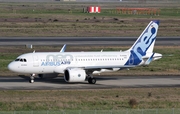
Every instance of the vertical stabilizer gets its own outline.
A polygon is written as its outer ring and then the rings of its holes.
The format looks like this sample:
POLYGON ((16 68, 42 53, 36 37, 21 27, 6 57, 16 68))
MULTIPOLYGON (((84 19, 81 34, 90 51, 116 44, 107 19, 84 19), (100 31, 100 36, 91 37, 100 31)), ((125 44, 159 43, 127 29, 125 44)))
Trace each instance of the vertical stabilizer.
POLYGON ((133 59, 131 58, 135 59, 136 57, 136 62, 135 60, 133 64, 137 64, 136 65, 140 63, 142 61, 142 57, 145 56, 146 56, 147 53, 153 53, 154 46, 156 38, 156 37, 158 30, 159 25, 159 21, 155 20, 156 21, 151 21, 141 34, 134 44, 133 45, 128 51, 132 52, 131 53, 131 57, 128 59, 133 59))
POLYGON ((133 45, 129 50, 133 50, 142 54, 142 53, 149 52, 153 52, 154 45, 155 43, 156 37, 158 30, 159 25, 159 21, 151 21, 141 34, 134 44, 133 45), (143 52, 140 52, 141 51, 143 52))

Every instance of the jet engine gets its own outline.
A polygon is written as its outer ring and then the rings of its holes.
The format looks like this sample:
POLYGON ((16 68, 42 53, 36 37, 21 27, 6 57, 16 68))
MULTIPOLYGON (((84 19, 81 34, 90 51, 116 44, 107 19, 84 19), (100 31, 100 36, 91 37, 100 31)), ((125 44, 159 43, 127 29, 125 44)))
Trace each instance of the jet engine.
POLYGON ((50 73, 52 74, 38 74, 38 77, 43 78, 41 79, 48 78, 54 78, 58 76, 58 74, 54 73, 50 73))
POLYGON ((86 77, 86 73, 85 70, 79 69, 73 68, 75 69, 66 69, 64 72, 64 78, 66 82, 81 82, 85 81, 86 77))

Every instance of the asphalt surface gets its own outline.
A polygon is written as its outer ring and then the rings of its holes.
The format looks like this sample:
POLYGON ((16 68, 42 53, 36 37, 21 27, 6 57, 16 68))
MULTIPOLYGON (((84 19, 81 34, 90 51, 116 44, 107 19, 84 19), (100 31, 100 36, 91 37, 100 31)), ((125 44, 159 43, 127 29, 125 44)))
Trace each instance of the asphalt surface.
MULTIPOLYGON (((0 37, 0 44, 1 46, 16 45, 61 45, 65 44, 72 45, 116 45, 127 46, 131 45, 135 42, 137 38, 133 37, 0 37)), ((164 45, 175 46, 180 45, 180 37, 157 37, 155 46, 156 45, 164 45)))
POLYGON ((166 87, 180 87, 180 76, 99 76, 95 77, 97 80, 96 84, 90 84, 86 81, 79 83, 66 83, 63 78, 64 77, 59 77, 52 79, 44 79, 36 78, 34 83, 30 83, 28 82, 29 78, 28 76, 18 76, 16 77, 0 77, 0 89, 3 90, 43 90, 62 89, 96 89, 119 88, 147 88, 166 87))

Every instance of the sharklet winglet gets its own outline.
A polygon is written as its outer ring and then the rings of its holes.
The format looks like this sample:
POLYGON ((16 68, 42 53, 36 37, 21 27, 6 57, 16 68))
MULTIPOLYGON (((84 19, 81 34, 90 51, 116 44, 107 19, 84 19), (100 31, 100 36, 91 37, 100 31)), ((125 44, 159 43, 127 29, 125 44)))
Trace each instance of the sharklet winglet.
POLYGON ((65 52, 66 48, 66 44, 63 44, 65 45, 61 48, 60 52, 65 52))

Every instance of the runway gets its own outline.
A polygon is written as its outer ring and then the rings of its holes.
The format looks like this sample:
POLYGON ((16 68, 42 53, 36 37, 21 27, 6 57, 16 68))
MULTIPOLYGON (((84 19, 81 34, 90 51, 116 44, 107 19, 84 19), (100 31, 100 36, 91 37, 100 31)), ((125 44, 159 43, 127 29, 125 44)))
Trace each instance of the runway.
POLYGON ((34 83, 29 83, 28 81, 29 77, 25 76, 18 76, 16 77, 0 77, 0 89, 3 90, 40 90, 65 89, 97 89, 124 88, 148 88, 167 87, 180 87, 180 76, 98 76, 96 77, 97 81, 96 84, 89 84, 87 81, 79 83, 66 83, 63 78, 64 77, 59 77, 52 79, 44 79, 36 78, 34 83))
MULTIPOLYGON (((115 45, 126 46, 130 46, 136 41, 137 37, 0 37, 0 44, 1 46, 18 45, 62 45, 66 44, 71 45, 115 45)), ((178 37, 157 37, 156 41, 156 45, 165 45, 176 46, 180 45, 180 38, 178 37)))

